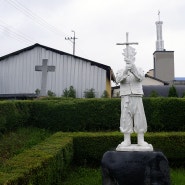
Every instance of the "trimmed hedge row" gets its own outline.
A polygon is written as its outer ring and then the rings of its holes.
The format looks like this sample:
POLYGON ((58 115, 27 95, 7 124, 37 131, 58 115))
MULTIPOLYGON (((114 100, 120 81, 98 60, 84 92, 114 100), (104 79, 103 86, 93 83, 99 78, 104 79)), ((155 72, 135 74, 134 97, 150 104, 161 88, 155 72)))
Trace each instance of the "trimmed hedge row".
MULTIPOLYGON (((64 132, 73 131, 114 131, 119 129, 120 111, 120 99, 71 99, 67 100, 59 99, 57 100, 45 100, 23 101, 12 101, 0 102, 0 132, 16 128, 20 126, 32 126, 42 128, 49 129, 53 131, 66 131, 64 132)), ((145 112, 148 124, 148 131, 154 132, 163 131, 185 131, 185 98, 144 98, 143 101, 145 109, 145 112)))
POLYGON ((41 143, 28 150, 27 150, 5 162, 4 166, 0 168, 0 185, 20 185, 35 184, 44 185, 57 184, 61 184, 62 180, 62 175, 67 167, 69 166, 72 160, 73 156, 73 145, 72 138, 68 137, 63 137, 62 133, 57 133, 52 136, 41 143))
MULTIPOLYGON (((35 146, 31 149, 27 150, 20 154, 14 157, 5 163, 4 167, 0 168, 0 185, 20 185, 35 184, 44 185, 55 184, 57 185, 62 184, 62 174, 66 174, 65 170, 70 164, 73 160, 73 164, 88 165, 96 165, 100 166, 100 163, 103 155, 106 151, 111 150, 116 148, 118 144, 122 142, 123 136, 118 132, 113 132, 107 133, 103 132, 93 133, 66 133, 58 132, 43 142, 35 146)), ((170 162, 170 167, 175 166, 173 167, 184 166, 185 164, 185 132, 176 132, 171 133, 147 133, 145 136, 145 140, 152 144, 155 150, 159 150, 163 152, 166 156, 170 162)), ((133 142, 136 142, 136 134, 132 138, 133 142)))
MULTIPOLYGON (((123 140, 123 136, 122 134, 118 132, 103 133, 97 132, 99 133, 87 133, 73 134, 74 152, 74 162, 81 165, 85 164, 100 165, 100 161, 104 153, 109 150, 115 150, 115 149, 119 143, 120 144, 123 140)), ((149 143, 153 145, 155 151, 162 151, 168 159, 170 163, 170 166, 180 167, 179 166, 185 167, 185 132, 171 132, 163 133, 165 132, 161 133, 146 133, 145 136, 145 140, 149 143)), ((133 134, 132 139, 132 143, 137 143, 137 138, 135 134, 133 134)))

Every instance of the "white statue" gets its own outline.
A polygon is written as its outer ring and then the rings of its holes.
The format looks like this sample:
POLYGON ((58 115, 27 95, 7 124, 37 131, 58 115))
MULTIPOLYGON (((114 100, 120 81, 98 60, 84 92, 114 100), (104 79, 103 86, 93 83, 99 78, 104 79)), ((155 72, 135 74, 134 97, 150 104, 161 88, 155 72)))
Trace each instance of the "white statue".
MULTIPOLYGON (((142 151, 143 149, 149 151, 153 150, 153 147, 146 142, 144 140, 144 134, 147 130, 147 123, 146 119, 142 100, 143 94, 142 83, 141 83, 144 78, 144 73, 142 69, 141 68, 137 68, 135 64, 135 57, 136 53, 134 48, 130 46, 128 42, 127 41, 126 48, 123 54, 125 56, 124 60, 126 63, 126 65, 124 69, 118 71, 116 77, 116 82, 121 84, 120 85, 121 107, 120 130, 124 135, 124 141, 120 144, 118 146, 116 150, 127 151, 127 147, 131 147, 131 133, 135 132, 136 134, 137 132, 137 145, 133 145, 130 149, 131 151, 136 150, 138 150, 138 147, 142 147, 142 149, 140 148, 142 151)), ((128 33, 127 36, 128 38, 128 33)))

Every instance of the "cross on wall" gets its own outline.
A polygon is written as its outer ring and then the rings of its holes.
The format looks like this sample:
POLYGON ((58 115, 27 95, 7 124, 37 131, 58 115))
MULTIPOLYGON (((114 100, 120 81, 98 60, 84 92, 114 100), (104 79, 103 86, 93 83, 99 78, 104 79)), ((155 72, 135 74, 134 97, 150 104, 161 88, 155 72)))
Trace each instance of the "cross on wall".
POLYGON ((45 96, 47 95, 46 91, 47 81, 47 73, 50 72, 54 72, 55 70, 55 66, 50 66, 46 65, 48 64, 48 59, 43 59, 42 62, 42 66, 36 65, 35 67, 35 71, 40 71, 42 72, 41 85, 41 89, 40 96, 45 96))

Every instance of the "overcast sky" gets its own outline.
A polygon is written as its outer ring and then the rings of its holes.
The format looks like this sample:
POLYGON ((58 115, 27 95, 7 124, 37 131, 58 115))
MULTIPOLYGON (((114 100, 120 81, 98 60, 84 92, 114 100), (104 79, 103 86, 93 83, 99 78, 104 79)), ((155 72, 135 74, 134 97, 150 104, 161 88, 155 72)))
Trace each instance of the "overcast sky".
POLYGON ((160 10, 160 20, 163 21, 163 32, 164 48, 168 51, 174 51, 175 61, 175 77, 185 77, 185 0, 29 0, 0 0, 0 56, 2 56, 37 43, 63 51, 68 53, 72 53, 72 44, 69 40, 65 40, 65 37, 73 37, 73 29, 76 34, 76 55, 85 58, 110 66, 115 73, 125 65, 124 59, 122 53, 124 46, 117 46, 116 43, 125 42, 126 38, 126 32, 129 32, 129 42, 139 42, 139 45, 134 46, 137 52, 136 59, 136 64, 144 69, 145 72, 153 68, 153 52, 155 51, 156 33, 156 27, 155 22, 158 21, 158 10, 160 10))

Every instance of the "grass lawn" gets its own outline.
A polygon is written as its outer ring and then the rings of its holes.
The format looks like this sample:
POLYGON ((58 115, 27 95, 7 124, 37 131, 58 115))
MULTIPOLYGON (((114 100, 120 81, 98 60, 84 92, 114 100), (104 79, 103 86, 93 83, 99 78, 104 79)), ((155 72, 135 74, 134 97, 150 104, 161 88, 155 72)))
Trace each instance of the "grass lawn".
MULTIPOLYGON (((61 185, 100 185, 102 184, 101 169, 96 169, 81 167, 73 167, 75 168, 70 170, 70 171, 64 180, 64 183, 61 185)), ((171 177, 171 185, 185 185, 185 169, 171 169, 170 173, 171 177)))

